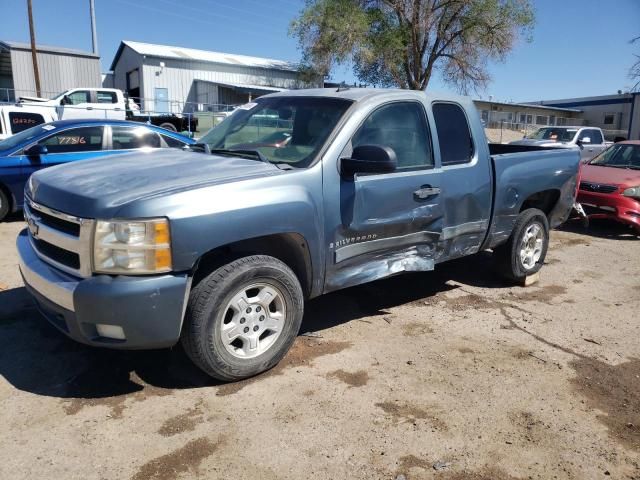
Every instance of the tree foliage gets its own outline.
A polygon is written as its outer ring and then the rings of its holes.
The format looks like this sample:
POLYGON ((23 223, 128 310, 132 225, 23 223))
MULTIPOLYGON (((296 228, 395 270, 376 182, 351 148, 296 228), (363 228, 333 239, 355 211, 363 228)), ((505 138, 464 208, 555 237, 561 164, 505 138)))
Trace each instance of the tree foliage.
POLYGON ((454 85, 462 92, 485 87, 490 78, 487 67, 489 61, 503 61, 520 36, 529 37, 534 21, 534 15, 530 0, 307 0, 306 6, 297 19, 292 22, 290 31, 297 39, 303 54, 303 67, 324 75, 328 74, 334 65, 353 62, 355 75, 365 83, 381 86, 391 86, 421 90, 426 89, 433 74, 438 71, 444 80, 454 85))

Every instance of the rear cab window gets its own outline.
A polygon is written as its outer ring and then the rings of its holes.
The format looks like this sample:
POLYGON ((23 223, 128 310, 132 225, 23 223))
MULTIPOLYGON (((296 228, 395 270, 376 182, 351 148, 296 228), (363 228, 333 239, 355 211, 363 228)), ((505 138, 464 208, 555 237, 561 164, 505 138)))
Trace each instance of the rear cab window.
POLYGON ((96 95, 97 97, 97 103, 110 104, 114 104, 118 102, 116 93, 115 92, 107 91, 97 91, 96 95))
POLYGON ((9 120, 10 128, 11 132, 14 134, 21 132, 35 126, 45 123, 43 116, 39 114, 27 112, 9 112, 8 116, 9 120))
POLYGON ((461 106, 453 103, 441 102, 436 102, 432 104, 432 108, 437 134, 437 138, 440 149, 441 162, 443 167, 470 163, 474 155, 474 146, 468 121, 465 113, 461 106))

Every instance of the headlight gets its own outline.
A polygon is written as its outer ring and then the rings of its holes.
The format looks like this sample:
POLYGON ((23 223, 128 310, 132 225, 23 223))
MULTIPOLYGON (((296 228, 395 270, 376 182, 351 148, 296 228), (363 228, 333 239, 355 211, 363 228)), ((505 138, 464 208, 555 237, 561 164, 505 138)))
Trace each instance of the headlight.
POLYGON ((97 220, 94 241, 93 265, 95 273, 120 274, 147 274, 169 272, 172 268, 169 224, 166 219, 150 219, 146 220, 124 221, 117 220, 109 221, 97 220))
POLYGON ((635 186, 637 187, 626 188, 628 189, 624 190, 623 195, 626 196, 635 198, 640 199, 640 186, 635 186))

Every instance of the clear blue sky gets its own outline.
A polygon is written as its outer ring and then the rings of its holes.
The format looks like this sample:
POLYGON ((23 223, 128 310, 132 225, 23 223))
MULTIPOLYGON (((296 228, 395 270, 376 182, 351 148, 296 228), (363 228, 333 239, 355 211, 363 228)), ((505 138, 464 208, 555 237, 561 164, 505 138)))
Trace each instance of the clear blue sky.
MULTIPOLYGON (((631 85, 627 73, 634 59, 633 52, 640 53, 640 44, 630 45, 628 40, 640 35, 640 0, 534 0, 538 20, 530 43, 520 42, 512 52, 505 63, 491 66, 492 81, 487 90, 477 96, 492 95, 495 100, 518 101, 610 94, 631 85)), ((99 46, 104 72, 108 69, 120 41, 125 39, 298 61, 300 57, 295 40, 287 35, 289 23, 305 3, 301 0, 95 0, 99 46)), ((90 50, 89 0, 33 0, 37 43, 90 50)), ((26 0, 0 0, 0 40, 29 41, 26 0)), ((334 79, 351 82, 355 79, 347 67, 334 73, 334 79)), ((447 91, 452 89, 436 78, 430 85, 431 90, 447 91)))

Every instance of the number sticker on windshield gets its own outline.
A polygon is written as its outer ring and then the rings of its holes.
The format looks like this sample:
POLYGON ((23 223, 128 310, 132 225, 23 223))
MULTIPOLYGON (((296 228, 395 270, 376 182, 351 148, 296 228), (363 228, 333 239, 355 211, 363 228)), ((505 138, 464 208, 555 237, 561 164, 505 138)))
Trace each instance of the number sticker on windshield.
POLYGON ((85 138, 81 136, 61 136, 59 137, 58 138, 58 144, 61 145, 70 145, 85 144, 87 143, 85 138))

